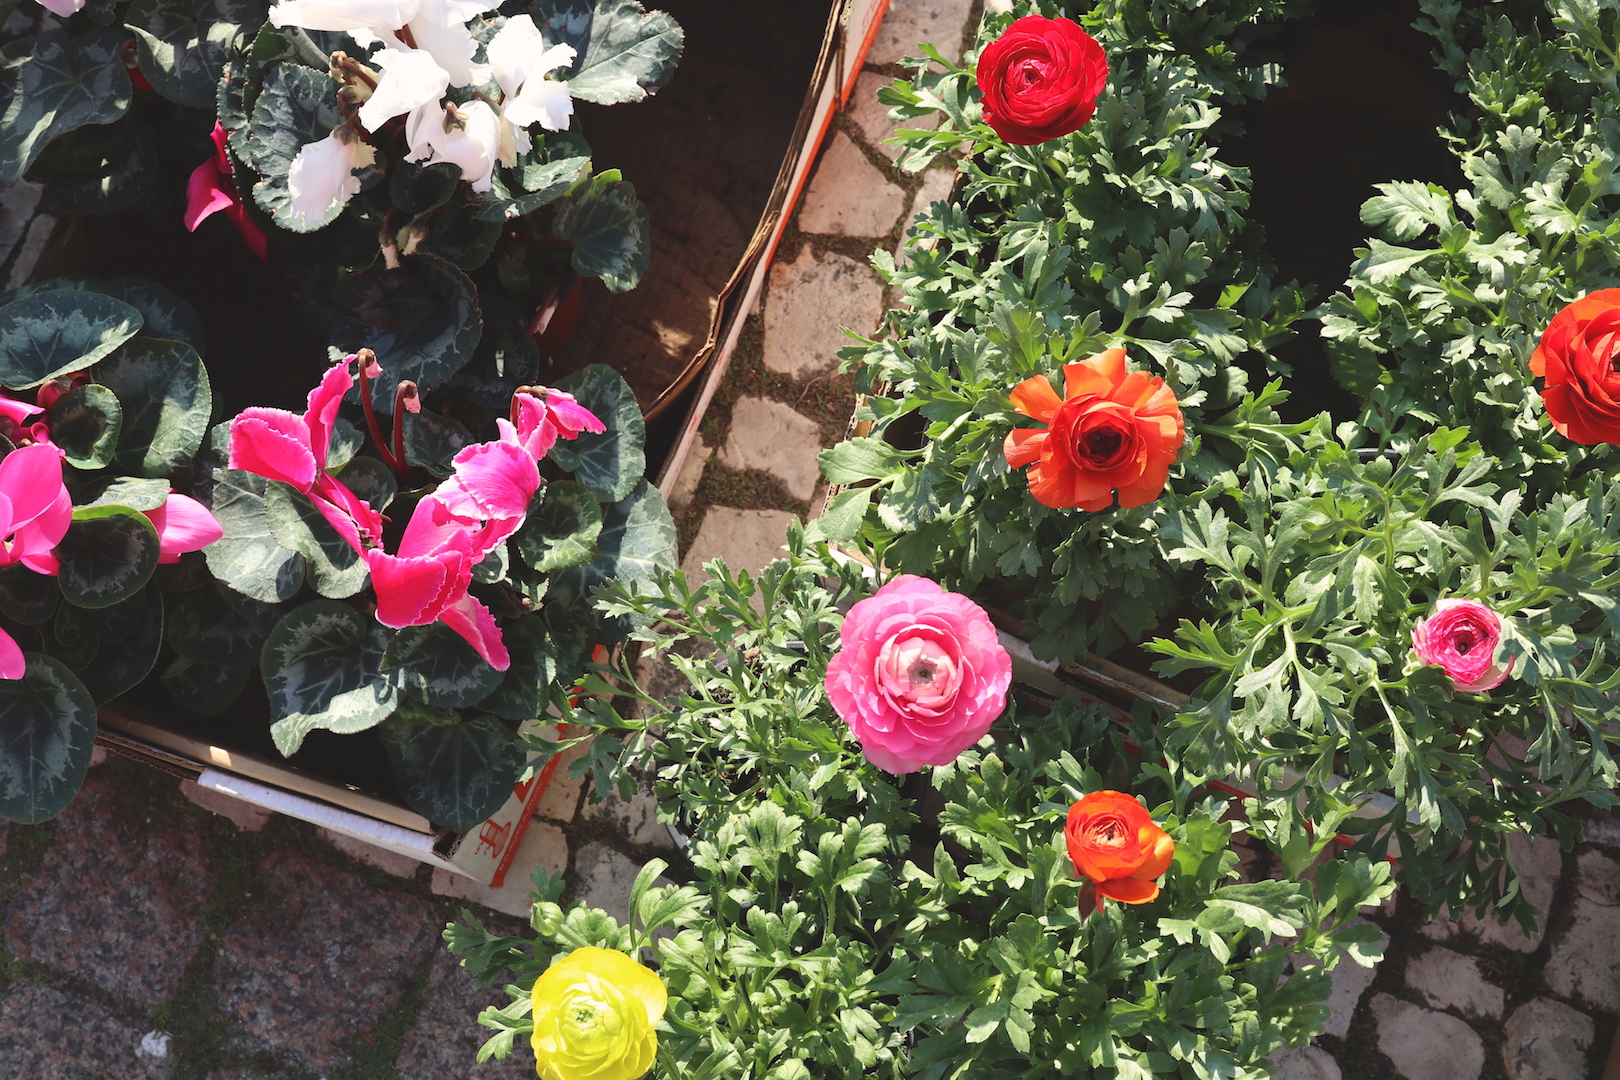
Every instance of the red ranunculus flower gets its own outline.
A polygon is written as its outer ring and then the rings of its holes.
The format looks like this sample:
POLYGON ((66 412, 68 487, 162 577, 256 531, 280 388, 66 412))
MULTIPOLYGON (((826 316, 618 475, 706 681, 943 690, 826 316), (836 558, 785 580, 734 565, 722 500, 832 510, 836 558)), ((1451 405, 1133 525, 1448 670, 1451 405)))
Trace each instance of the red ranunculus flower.
POLYGON ((1542 397, 1554 428, 1566 437, 1581 444, 1620 443, 1620 372, 1615 368, 1620 359, 1620 289, 1604 289, 1591 294, 1565 307, 1551 320, 1530 360, 1530 372, 1545 379, 1542 397))
POLYGON ((1107 84, 1108 64, 1101 45, 1072 20, 1031 15, 1014 21, 1003 34, 984 48, 979 58, 977 77, 982 97, 984 121, 1007 143, 1030 146, 1077 131, 1093 116, 1096 100, 1107 84))
POLYGON ((1011 468, 1031 465, 1027 476, 1032 496, 1047 506, 1099 511, 1113 505, 1116 489, 1121 508, 1144 506, 1159 496, 1185 436, 1184 420, 1174 393, 1158 376, 1126 370, 1124 349, 1115 348, 1065 368, 1065 399, 1059 399, 1044 374, 1027 379, 1010 392, 1015 411, 1050 425, 1045 429, 1014 429, 1005 440, 1004 453, 1011 468))
POLYGON ((1160 891, 1156 880, 1166 872, 1174 856, 1175 843, 1133 796, 1108 790, 1088 794, 1070 806, 1065 829, 1066 846, 1077 871, 1094 885, 1097 910, 1102 910, 1105 897, 1132 905, 1153 901, 1160 891))

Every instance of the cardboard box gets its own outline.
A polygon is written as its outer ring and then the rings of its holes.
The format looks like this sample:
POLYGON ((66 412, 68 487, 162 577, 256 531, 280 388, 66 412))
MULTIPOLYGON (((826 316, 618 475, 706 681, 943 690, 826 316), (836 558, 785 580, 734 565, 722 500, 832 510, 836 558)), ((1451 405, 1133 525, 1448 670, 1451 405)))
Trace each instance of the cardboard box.
MULTIPOLYGON (((502 885, 535 809, 559 763, 553 756, 529 782, 518 785, 501 809, 474 831, 460 835, 436 826, 406 806, 265 757, 242 752, 166 727, 163 717, 118 701, 100 710, 97 744, 225 796, 299 819, 497 887, 502 885)), ((847 100, 889 0, 837 0, 832 7, 820 52, 790 144, 765 209, 742 258, 716 303, 706 339, 691 357, 678 380, 647 409, 649 417, 674 407, 701 375, 703 385, 689 409, 674 448, 654 478, 662 492, 669 493, 736 343, 744 320, 759 296, 768 266, 837 111, 847 100)), ((554 719, 532 721, 525 729, 555 740, 557 725, 554 719)))

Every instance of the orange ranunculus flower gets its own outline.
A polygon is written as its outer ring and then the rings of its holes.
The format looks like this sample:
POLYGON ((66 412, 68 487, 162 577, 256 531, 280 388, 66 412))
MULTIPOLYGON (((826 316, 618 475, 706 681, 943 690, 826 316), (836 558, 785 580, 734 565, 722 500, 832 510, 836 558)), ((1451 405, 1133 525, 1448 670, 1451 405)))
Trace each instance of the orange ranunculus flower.
POLYGON ((1529 362, 1531 374, 1545 378, 1542 399, 1553 427, 1562 435, 1580 444, 1620 443, 1620 297, 1620 289, 1599 290, 1569 304, 1551 320, 1529 362))
POLYGON ((1059 399, 1045 376, 1034 376, 1015 387, 1010 395, 1015 411, 1047 424, 1047 429, 1014 429, 1005 440, 1004 453, 1011 468, 1030 464, 1028 478, 1031 494, 1045 506, 1100 511, 1113 504, 1116 490, 1121 508, 1139 507, 1156 499, 1163 490, 1169 469, 1185 439, 1184 420, 1174 393, 1160 377, 1126 369, 1124 349, 1113 348, 1081 362, 1064 366, 1065 398, 1059 399))
POLYGON ((1175 841, 1153 821, 1150 815, 1132 795, 1106 790, 1088 794, 1070 806, 1065 829, 1065 844, 1077 871, 1095 885, 1097 910, 1102 910, 1104 897, 1131 904, 1149 903, 1160 894, 1157 879, 1165 873, 1174 855, 1175 841))

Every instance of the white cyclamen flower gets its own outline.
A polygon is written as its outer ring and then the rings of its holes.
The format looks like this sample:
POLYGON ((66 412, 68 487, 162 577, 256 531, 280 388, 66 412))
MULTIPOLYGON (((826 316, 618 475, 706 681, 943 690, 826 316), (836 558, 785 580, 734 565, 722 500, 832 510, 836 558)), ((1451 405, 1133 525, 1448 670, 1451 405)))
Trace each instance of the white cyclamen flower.
POLYGON ((276 27, 295 26, 310 30, 347 31, 364 45, 376 40, 376 31, 390 32, 398 29, 417 16, 422 0, 282 0, 268 10, 269 20, 276 27))
POLYGON ((370 61, 383 71, 378 85, 358 111, 358 117, 367 130, 374 132, 385 122, 395 116, 413 111, 428 103, 440 101, 448 87, 450 76, 427 51, 382 49, 370 61))
POLYGON ((59 17, 67 18, 83 8, 88 0, 40 0, 41 5, 59 17))
POLYGON ((505 96, 501 109, 510 122, 521 129, 535 122, 552 131, 567 130, 573 109, 567 81, 545 79, 546 73, 573 64, 577 52, 567 44, 548 45, 531 16, 523 15, 509 20, 488 44, 487 55, 495 78, 505 96))
POLYGON ((466 26, 468 21, 494 6, 484 0, 420 0, 420 8, 407 24, 414 47, 429 53, 448 75, 450 86, 482 86, 491 78, 489 66, 473 63, 478 44, 466 26))
POLYGON ((360 181, 352 172, 375 163, 375 151, 370 145, 358 139, 346 142, 335 132, 326 138, 303 146, 292 164, 288 177, 292 214, 301 223, 315 225, 325 220, 335 206, 341 206, 360 190, 360 181))
POLYGON ((502 119, 487 102, 476 100, 458 108, 461 126, 452 128, 444 134, 442 147, 435 148, 433 162, 448 161, 460 167, 463 179, 470 182, 475 193, 491 191, 493 171, 500 157, 503 129, 502 119))

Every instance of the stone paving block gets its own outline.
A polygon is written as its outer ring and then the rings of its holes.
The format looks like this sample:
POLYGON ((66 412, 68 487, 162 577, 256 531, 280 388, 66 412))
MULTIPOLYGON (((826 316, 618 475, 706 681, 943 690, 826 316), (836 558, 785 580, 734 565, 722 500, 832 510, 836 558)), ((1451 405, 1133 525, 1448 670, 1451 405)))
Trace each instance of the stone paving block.
POLYGON ((174 1057, 157 1058, 140 1052, 144 1029, 128 1024, 93 1001, 78 998, 52 987, 18 982, 0 995, 0 1060, 6 1076, 24 1080, 102 1080, 165 1080, 172 1075, 174 1057))
POLYGON ((1484 1063, 1484 1050, 1479 1036, 1464 1022, 1447 1014, 1432 1011, 1380 992, 1374 996, 1370 1005, 1377 1024, 1377 1047, 1393 1064, 1404 1080, 1477 1080, 1484 1063))
POLYGON ((431 887, 435 894, 473 902, 503 913, 527 920, 531 910, 532 875, 536 868, 543 867, 551 874, 563 873, 568 864, 568 841, 563 831, 555 826, 538 821, 531 821, 500 888, 488 886, 455 872, 440 868, 433 871, 431 887))
POLYGON ((1612 848, 1620 848, 1620 813, 1610 811, 1584 823, 1583 834, 1586 841, 1612 848))
POLYGON ((701 564, 720 557, 734 573, 740 569, 754 573, 784 555, 783 549, 789 524, 796 516, 786 511, 758 510, 741 510, 713 505, 706 513, 698 534, 682 562, 682 568, 693 588, 709 578, 701 564))
POLYGON ((763 319, 763 361, 766 368, 803 380, 835 371, 838 350, 852 343, 841 327, 869 336, 884 312, 882 284, 870 268, 841 254, 819 251, 807 243, 793 261, 778 260, 771 266, 763 319))
POLYGON ((1561 1002, 1548 998, 1537 998, 1518 1008, 1505 1024, 1502 1048, 1503 1061, 1509 1080, 1569 1080, 1583 1076, 1587 1067, 1587 1054, 1594 1036, 1594 1023, 1590 1017, 1561 1002))
MULTIPOLYGON (((1509 847, 1520 874, 1523 896, 1545 913, 1549 910, 1557 883, 1562 873, 1562 853, 1556 840, 1545 837, 1533 837, 1517 834, 1509 838, 1509 847)), ((1515 919, 1503 925, 1493 917, 1480 918, 1469 912, 1455 923, 1461 930, 1477 933, 1481 945, 1498 945, 1523 953, 1533 952, 1539 946, 1546 931, 1546 916, 1542 916, 1536 934, 1525 934, 1515 919)), ((1447 929, 1438 919, 1433 931, 1425 927, 1425 934, 1444 941, 1447 929)))
POLYGON ((181 794, 194 804, 230 821, 239 829, 250 832, 260 832, 274 816, 270 811, 211 789, 202 787, 192 780, 181 780, 180 785, 181 794))
POLYGON ((892 162, 898 158, 902 149, 898 142, 885 142, 901 127, 911 130, 931 130, 939 124, 939 114, 935 113, 898 122, 889 120, 888 115, 890 107, 878 100, 878 90, 894 81, 889 76, 863 71, 858 77, 847 106, 850 120, 866 143, 892 162))
MULTIPOLYGON (((1348 1031, 1361 998, 1376 976, 1376 968, 1364 967, 1354 961, 1344 950, 1340 950, 1340 961, 1331 973, 1332 991, 1328 999, 1329 1017, 1324 1027, 1324 1032, 1343 1038, 1348 1031)), ((1377 949, 1386 950, 1389 945, 1389 936, 1383 935, 1376 941, 1377 949)))
POLYGON ((700 435, 695 435, 686 458, 670 492, 667 502, 672 512, 677 514, 691 503, 709 460, 715 451, 706 444, 700 435))
POLYGON ((216 967, 216 983, 221 1012, 236 1023, 255 1049, 296 1056, 308 1067, 325 1073, 333 1069, 402 997, 415 971, 440 945, 443 920, 437 906, 420 897, 369 886, 356 875, 294 850, 274 850, 259 867, 260 884, 222 941, 216 967))
POLYGON ((477 1016, 486 1006, 505 1006, 510 1000, 500 979, 495 986, 480 989, 454 956, 441 947, 433 965, 421 1011, 405 1039, 394 1067, 399 1080, 533 1080, 536 1068, 532 1051, 525 1039, 516 1039, 513 1053, 503 1062, 476 1063, 477 1050, 495 1031, 478 1025, 477 1016))
POLYGON ((1406 983, 1433 1007, 1447 1009, 1477 1018, 1499 1020, 1504 1011, 1504 990, 1487 981, 1476 958, 1442 947, 1433 947, 1409 961, 1406 970, 1406 983))
POLYGON ((809 185, 797 219, 799 229, 805 233, 863 237, 884 237, 891 233, 906 205, 906 193, 874 167, 866 156, 843 131, 834 133, 809 185))
POLYGON ((1572 922, 1555 941, 1543 975, 1546 985, 1561 997, 1578 999, 1609 1013, 1620 1012, 1620 966, 1615 963, 1615 943, 1620 940, 1620 908, 1596 903, 1583 896, 1577 896, 1572 908, 1572 922))
POLYGON ((639 790, 628 803, 620 799, 616 792, 600 803, 586 802, 583 815, 586 821, 602 822, 609 825, 632 844, 672 851, 676 847, 667 828, 657 820, 657 800, 649 790, 639 790))
POLYGON ((413 879, 424 864, 408 856, 381 848, 345 834, 317 827, 316 833, 338 851, 356 861, 404 879, 413 879))
POLYGON ((972 0, 892 0, 867 59, 869 64, 879 65, 897 62, 908 56, 921 56, 918 43, 931 43, 948 61, 958 62, 961 55, 961 46, 973 5, 972 0))
POLYGON ((150 1007, 168 999, 178 990, 183 974, 202 943, 200 913, 206 909, 214 882, 202 835, 194 829, 142 827, 144 808, 120 804, 108 775, 94 773, 69 808, 57 818, 52 848, 39 867, 21 881, 4 927, 5 944, 17 956, 81 978, 150 1007))
POLYGON ((1612 906, 1620 904, 1620 863, 1599 851, 1589 850, 1580 855, 1577 861, 1576 888, 1580 894, 1593 902, 1612 906))
MULTIPOLYGON (((903 224, 903 233, 909 233, 919 217, 931 207, 933 203, 946 200, 954 187, 956 171, 948 168, 932 168, 923 173, 922 185, 914 196, 903 224)), ((906 251, 913 238, 905 235, 894 250, 896 267, 905 265, 908 261, 906 251)))
POLYGON ((720 455, 720 463, 733 470, 757 469, 776 477, 794 498, 810 500, 821 477, 817 456, 822 448, 820 426, 782 402, 744 395, 733 406, 730 433, 720 455))
POLYGON ((26 283, 31 275, 43 251, 56 224, 56 218, 50 215, 38 214, 32 219, 22 240, 18 246, 6 289, 15 289, 26 283))
POLYGON ((601 909, 623 924, 628 922, 628 904, 630 889, 641 869, 640 864, 602 843, 593 842, 585 845, 579 852, 574 863, 574 876, 579 886, 579 899, 589 906, 601 909))
POLYGON ((1342 1072, 1336 1060, 1323 1049, 1313 1046, 1281 1049, 1270 1056, 1276 1068, 1270 1080, 1342 1080, 1342 1072))

